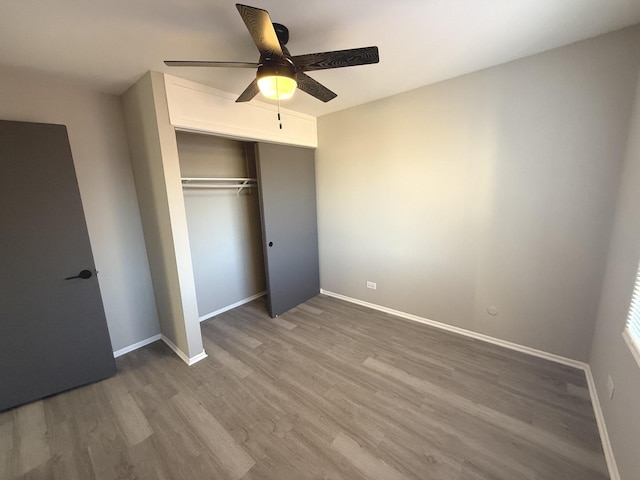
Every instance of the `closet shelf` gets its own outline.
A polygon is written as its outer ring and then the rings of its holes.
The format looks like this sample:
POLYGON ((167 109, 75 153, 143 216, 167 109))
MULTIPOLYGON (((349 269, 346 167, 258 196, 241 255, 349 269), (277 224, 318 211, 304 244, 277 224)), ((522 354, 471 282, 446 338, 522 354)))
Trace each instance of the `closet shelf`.
POLYGON ((237 189, 238 194, 244 189, 248 189, 255 188, 257 183, 257 178, 245 178, 201 177, 184 177, 181 179, 183 189, 237 189))

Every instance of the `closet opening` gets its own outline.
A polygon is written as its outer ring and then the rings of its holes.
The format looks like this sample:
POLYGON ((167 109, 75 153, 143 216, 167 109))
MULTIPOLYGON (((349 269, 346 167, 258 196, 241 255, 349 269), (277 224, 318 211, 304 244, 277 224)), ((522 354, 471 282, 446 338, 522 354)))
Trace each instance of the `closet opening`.
POLYGON ((254 144, 211 135, 176 131, 177 142, 197 301, 199 320, 203 321, 267 294, 261 220, 254 144))

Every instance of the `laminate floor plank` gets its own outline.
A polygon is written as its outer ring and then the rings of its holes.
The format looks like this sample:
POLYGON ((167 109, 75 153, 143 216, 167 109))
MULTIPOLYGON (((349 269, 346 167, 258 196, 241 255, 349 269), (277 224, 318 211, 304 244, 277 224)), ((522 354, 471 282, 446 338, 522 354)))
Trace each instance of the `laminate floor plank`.
POLYGON ((293 330, 297 325, 281 317, 277 317, 275 318, 270 318, 268 321, 280 327, 284 328, 288 330, 293 330))
MULTIPOLYGON (((253 349, 261 345, 263 343, 258 340, 245 333, 229 324, 223 322, 219 322, 214 325, 223 332, 222 333, 236 341, 248 347, 253 349)), ((212 322, 208 325, 213 325, 213 322, 212 322)))
POLYGON ((149 437, 153 432, 145 416, 132 395, 124 386, 120 376, 116 376, 106 380, 101 384, 111 404, 110 406, 115 415, 117 423, 129 446, 133 446, 149 437))
POLYGON ((180 393, 174 397, 172 401, 186 422, 197 435, 203 444, 215 457, 217 461, 230 479, 237 480, 241 478, 252 468, 255 463, 254 459, 250 457, 242 447, 215 417, 198 401, 191 395, 180 393))
POLYGON ((576 369, 321 295, 273 319, 268 316, 264 297, 201 323, 207 358, 189 368, 160 341, 116 359, 119 373, 113 378, 0 413, 0 475, 1 479, 106 480, 191 480, 209 478, 224 480, 304 480, 308 479, 385 480, 605 480, 609 478, 584 372, 576 369))
POLYGON ((331 446, 342 455, 359 470, 363 473, 366 478, 373 480, 407 480, 405 476, 380 458, 361 446, 359 443, 344 433, 340 433, 332 442, 331 446))
POLYGON ((46 438, 46 433, 47 429, 43 404, 43 401, 36 401, 14 411, 15 432, 14 449, 17 455, 16 473, 21 475, 46 462, 51 458, 51 450, 46 438))
POLYGON ((8 412, 4 414, 0 414, 0 478, 9 478, 14 475, 14 463, 17 455, 13 454, 14 430, 14 415, 8 412))
POLYGON ((432 398, 439 401, 444 405, 453 405, 459 411, 480 419, 493 426, 498 426, 505 431, 532 443, 545 446, 580 465, 602 473, 606 473, 606 465, 596 456, 591 452, 548 431, 504 414, 496 410, 475 402, 439 387, 425 380, 413 376, 397 368, 371 358, 365 361, 366 366, 384 375, 406 384, 432 398))
POLYGON ((204 342, 204 346, 209 356, 210 356, 219 362, 230 370, 241 379, 251 374, 253 370, 240 360, 229 353, 211 340, 209 340, 204 342))

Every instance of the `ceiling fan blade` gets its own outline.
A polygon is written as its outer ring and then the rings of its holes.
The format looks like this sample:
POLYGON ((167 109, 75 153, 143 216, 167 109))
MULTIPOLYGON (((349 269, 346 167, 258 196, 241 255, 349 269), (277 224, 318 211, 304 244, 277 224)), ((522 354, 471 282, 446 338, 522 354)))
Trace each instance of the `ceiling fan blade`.
POLYGON ((217 67, 240 68, 257 68, 260 64, 253 62, 235 62, 213 61, 193 61, 173 60, 163 62, 168 66, 177 67, 217 67))
POLYGON ((298 71, 309 71, 338 68, 377 63, 379 62, 379 55, 377 46, 359 48, 294 56, 290 57, 298 71))
POLYGON ((236 102, 247 102, 254 98, 259 92, 259 88, 257 82, 257 78, 252 81, 252 82, 238 98, 237 98, 236 102))
POLYGON ((277 56, 282 57, 283 53, 277 36, 268 12, 264 10, 240 4, 235 4, 258 49, 263 56, 270 57, 277 56))
POLYGON ((298 88, 308 94, 326 103, 336 97, 338 95, 309 76, 301 72, 297 73, 298 88))

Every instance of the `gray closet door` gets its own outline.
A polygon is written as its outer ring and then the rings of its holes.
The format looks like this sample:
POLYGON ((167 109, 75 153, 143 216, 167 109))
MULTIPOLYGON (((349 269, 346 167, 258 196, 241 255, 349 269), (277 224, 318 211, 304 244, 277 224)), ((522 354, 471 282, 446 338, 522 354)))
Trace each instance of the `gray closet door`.
POLYGON ((258 179, 262 217, 267 286, 271 317, 275 317, 318 294, 320 289, 319 280, 314 150, 304 148, 269 144, 257 144, 258 179))
POLYGON ((24 403, 107 377, 115 373, 115 365, 86 225, 65 126, 5 121, 0 121, 0 411, 24 403))

